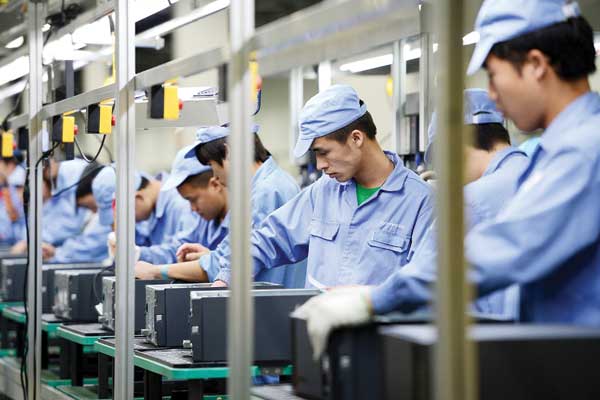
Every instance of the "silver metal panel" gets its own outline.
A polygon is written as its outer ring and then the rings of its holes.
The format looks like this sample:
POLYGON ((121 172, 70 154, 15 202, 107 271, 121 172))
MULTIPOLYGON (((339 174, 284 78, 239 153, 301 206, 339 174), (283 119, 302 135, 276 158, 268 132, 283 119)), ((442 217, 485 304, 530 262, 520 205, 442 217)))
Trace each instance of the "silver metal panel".
POLYGON ((20 115, 9 118, 9 122, 12 129, 14 130, 21 127, 26 126, 29 124, 29 114, 25 113, 20 115))
POLYGON ((257 57, 261 65, 261 73, 266 76, 286 71, 298 66, 317 64, 323 60, 330 60, 345 57, 362 52, 380 45, 386 44, 403 37, 411 36, 419 33, 418 0, 349 0, 344 2, 323 2, 266 25, 258 29, 251 45, 257 52, 257 57))
POLYGON ((109 85, 80 94, 55 103, 49 104, 43 107, 41 111, 41 119, 47 119, 70 111, 79 110, 85 108, 89 105, 101 102, 101 101, 114 98, 115 94, 116 86, 114 83, 109 85))
POLYGON ((217 67, 228 62, 229 56, 229 49, 224 47, 214 49, 188 57, 177 59, 147 70, 136 75, 135 80, 135 87, 139 90, 147 88, 157 84, 163 83, 167 80, 197 74, 217 67))
POLYGON ((134 183, 135 159, 135 92, 134 87, 135 65, 135 43, 134 2, 126 0, 117 0, 116 5, 116 108, 116 135, 114 154, 116 154, 117 174, 116 200, 117 204, 116 227, 117 242, 116 261, 116 302, 119 306, 116 311, 115 330, 116 349, 115 356, 114 399, 133 399, 133 359, 134 327, 135 323, 134 312, 135 291, 134 284, 134 265, 135 261, 134 250, 135 237, 134 200, 135 196, 134 183))
POLYGON ((406 77, 407 73, 406 66, 406 57, 404 47, 407 44, 406 39, 402 39, 393 43, 393 62, 392 66, 393 94, 392 100, 393 104, 392 143, 392 151, 401 154, 408 154, 410 151, 410 135, 405 118, 404 109, 404 105, 406 101, 406 77))
POLYGON ((434 381, 434 398, 440 400, 471 400, 477 398, 474 380, 474 358, 466 334, 468 319, 466 311, 469 300, 466 278, 466 269, 463 244, 464 234, 463 205, 463 150, 464 144, 462 102, 455 99, 462 99, 465 78, 463 59, 462 32, 464 13, 464 2, 460 0, 444 0, 436 2, 437 23, 439 46, 438 54, 439 60, 437 88, 438 94, 437 114, 438 118, 436 142, 435 164, 438 175, 437 190, 438 212, 438 257, 436 295, 436 321, 439 340, 436 346, 434 381))
POLYGON ((215 125, 220 125, 219 116, 217 110, 217 103, 216 99, 210 99, 194 101, 186 101, 183 108, 180 112, 179 120, 152 119, 147 116, 147 103, 136 103, 135 107, 136 109, 135 117, 137 130, 145 129, 171 127, 191 127, 215 125))
POLYGON ((250 367, 253 363, 254 307, 250 293, 252 281, 252 275, 250 246, 251 210, 250 198, 254 144, 253 135, 249 134, 251 127, 251 116, 254 111, 250 103, 250 74, 249 69, 250 53, 246 43, 252 36, 254 29, 254 0, 232 0, 230 10, 230 34, 232 57, 229 67, 228 91, 230 100, 231 134, 229 140, 231 152, 231 170, 228 178, 231 200, 230 238, 231 242, 231 265, 240 267, 233 268, 230 286, 232 291, 228 307, 228 359, 229 369, 228 390, 232 400, 245 400, 250 398, 250 367))
POLYGON ((27 395, 28 399, 41 398, 41 356, 42 335, 41 328, 42 294, 41 290, 42 282, 41 225, 42 211, 41 165, 37 173, 36 168, 36 161, 41 157, 41 140, 42 122, 39 115, 42 104, 42 78, 43 74, 42 61, 43 40, 41 30, 45 13, 45 3, 39 3, 29 2, 27 15, 28 21, 29 67, 31 78, 29 88, 29 129, 30 135, 29 166, 30 199, 28 211, 29 244, 28 249, 29 262, 28 269, 27 296, 27 310, 28 314, 27 327, 27 342, 28 350, 26 362, 27 366, 27 377, 29 384, 27 395))
POLYGON ((420 39, 421 53, 419 68, 420 68, 419 95, 419 115, 420 119, 419 138, 419 142, 420 146, 418 150, 424 152, 428 144, 428 136, 427 134, 428 128, 434 108, 434 85, 435 69, 433 53, 433 14, 432 5, 428 3, 423 3, 420 16, 421 20, 421 35, 420 39))
POLYGON ((296 164, 297 160, 293 153, 293 150, 299 135, 299 115, 304 103, 304 86, 303 67, 295 68, 290 71, 289 88, 290 127, 289 135, 290 139, 289 157, 291 164, 296 164))

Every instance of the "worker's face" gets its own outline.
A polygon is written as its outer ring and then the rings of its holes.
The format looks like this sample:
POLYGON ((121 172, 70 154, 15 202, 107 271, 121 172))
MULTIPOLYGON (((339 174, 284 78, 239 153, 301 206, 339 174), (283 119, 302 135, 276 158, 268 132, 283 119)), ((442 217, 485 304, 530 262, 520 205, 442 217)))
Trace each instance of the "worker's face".
POLYGON ((219 179, 213 176, 205 187, 195 186, 191 183, 185 183, 179 186, 178 190, 181 196, 189 202, 192 210, 200 215, 204 219, 208 221, 224 217, 227 211, 227 204, 226 189, 221 183, 219 179))
POLYGON ((229 168, 229 161, 230 160, 227 159, 223 160, 223 166, 218 163, 214 161, 210 161, 210 166, 212 169, 214 177, 216 177, 223 185, 227 186, 227 179, 229 168))
POLYGON ((540 80, 547 71, 544 66, 539 56, 540 52, 532 49, 533 56, 526 61, 520 71, 508 61, 499 58, 492 54, 486 59, 486 65, 489 81, 489 97, 496 102, 497 107, 507 118, 511 119, 520 130, 527 132, 531 132, 542 127, 544 111, 543 107, 545 95, 540 80))
POLYGON ((143 189, 136 192, 135 201, 135 214, 136 222, 147 220, 151 215, 155 207, 155 203, 153 202, 148 190, 143 189))
POLYGON ((311 150, 315 153, 317 164, 317 169, 323 171, 324 173, 340 182, 345 182, 353 178, 357 171, 359 166, 362 154, 361 149, 365 139, 365 134, 357 130, 355 130, 350 133, 345 143, 341 143, 326 136, 315 139, 311 146, 311 150))
POLYGON ((92 211, 93 212, 97 212, 97 204, 92 194, 88 194, 86 195, 81 197, 77 199, 77 206, 80 207, 86 208, 92 211))

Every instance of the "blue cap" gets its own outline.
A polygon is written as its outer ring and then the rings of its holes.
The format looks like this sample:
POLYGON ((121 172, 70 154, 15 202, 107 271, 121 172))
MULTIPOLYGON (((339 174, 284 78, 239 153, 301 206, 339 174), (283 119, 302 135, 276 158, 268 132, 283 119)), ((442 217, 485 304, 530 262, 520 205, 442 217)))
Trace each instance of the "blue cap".
POLYGON ((314 139, 328 135, 346 126, 355 121, 366 113, 367 109, 366 104, 362 103, 356 91, 350 85, 333 85, 314 96, 307 102, 300 113, 299 122, 299 137, 294 150, 294 157, 302 157, 310 148, 314 139))
MULTIPOLYGON (((196 135, 196 142, 191 146, 189 146, 188 151, 185 153, 184 158, 188 158, 195 157, 195 150, 198 145, 208 143, 228 136, 230 132, 230 128, 226 125, 221 126, 212 126, 202 127, 197 130, 196 135)), ((252 128, 252 132, 256 134, 260 128, 258 124, 253 124, 252 128)))
POLYGON ((26 178, 26 171, 24 167, 20 165, 17 165, 16 167, 7 179, 7 183, 12 186, 24 186, 26 178))
MULTIPOLYGON (((503 124, 504 120, 503 114, 497 110, 495 103, 490 99, 486 90, 474 88, 464 90, 464 103, 463 107, 464 117, 464 125, 495 123, 503 124)), ((428 130, 428 145, 425 154, 425 159, 427 163, 432 163, 432 144, 436 135, 437 125, 437 116, 434 111, 428 130)))
POLYGON ((563 22, 570 18, 582 15, 576 2, 567 2, 563 0, 485 0, 476 19, 475 29, 479 34, 479 40, 475 48, 467 72, 468 76, 474 74, 484 63, 490 51, 495 44, 506 41, 553 24, 563 22))
POLYGON ((98 211, 99 221, 101 225, 112 225, 113 221, 113 215, 112 204, 116 189, 116 174, 115 170, 111 165, 104 168, 97 174, 92 183, 92 192, 98 207, 98 211))
POLYGON ((185 158, 186 156, 195 145, 191 145, 183 148, 178 152, 173 162, 170 175, 163 184, 161 190, 166 191, 170 190, 179 186, 190 176, 196 175, 211 170, 211 168, 200 163, 196 157, 185 158))

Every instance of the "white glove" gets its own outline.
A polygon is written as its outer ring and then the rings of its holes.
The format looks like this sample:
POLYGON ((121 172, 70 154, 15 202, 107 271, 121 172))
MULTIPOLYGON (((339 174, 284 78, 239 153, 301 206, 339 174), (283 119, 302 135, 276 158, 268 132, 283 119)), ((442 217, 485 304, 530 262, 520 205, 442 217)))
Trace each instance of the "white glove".
MULTIPOLYGON (((109 258, 110 256, 111 261, 114 261, 116 253, 116 235, 114 231, 108 234, 107 244, 109 253, 109 258)), ((141 251, 140 247, 136 245, 135 248, 135 262, 139 261, 141 251)))
POLYGON ((352 326, 365 324, 370 320, 371 314, 370 289, 368 286, 355 286, 333 289, 318 296, 312 298, 292 313, 292 316, 306 320, 308 332, 313 349, 313 357, 317 361, 326 347, 330 332, 335 329, 344 326, 352 326))

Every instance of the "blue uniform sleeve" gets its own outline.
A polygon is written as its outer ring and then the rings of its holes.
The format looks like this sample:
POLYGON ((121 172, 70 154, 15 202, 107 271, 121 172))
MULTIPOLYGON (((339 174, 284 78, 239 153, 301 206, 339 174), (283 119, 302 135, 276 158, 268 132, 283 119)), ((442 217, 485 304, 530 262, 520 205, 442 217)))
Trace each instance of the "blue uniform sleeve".
POLYGON ((54 203, 47 206, 49 207, 44 207, 44 212, 42 226, 42 238, 44 242, 49 243, 55 246, 60 246, 66 240, 80 234, 84 227, 89 212, 81 208, 76 208, 73 194, 73 201, 70 201, 71 195, 64 194, 61 198, 48 200, 54 203))
POLYGON ((167 264, 176 262, 176 254, 177 250, 182 244, 190 242, 189 237, 194 237, 194 231, 199 228, 200 218, 197 214, 192 212, 186 213, 182 212, 179 219, 180 223, 178 224, 177 233, 172 236, 168 236, 162 243, 140 248, 140 260, 155 264, 167 264))
MULTIPOLYGON (((261 223, 256 225, 252 232, 252 254, 254 262, 253 271, 253 276, 257 275, 261 270, 289 264, 293 264, 305 259, 308 254, 310 216, 313 210, 313 191, 316 184, 313 184, 275 211, 269 214, 261 223)), ((215 254, 216 261, 221 265, 218 273, 213 280, 221 280, 229 284, 231 273, 229 262, 229 253, 226 258, 223 254, 215 254)), ((201 257, 201 266, 205 266, 201 257)))
MULTIPOLYGON (((518 193, 495 220, 475 226, 465 239, 465 256, 472 267, 469 276, 476 285, 480 296, 515 284, 523 285, 543 278, 567 262, 572 257, 594 243, 599 235, 600 207, 596 206, 600 194, 600 184, 597 172, 598 165, 592 160, 585 160, 586 155, 572 149, 564 149, 553 157, 553 162, 544 169, 533 173, 521 186, 518 193)), ((431 284, 435 279, 435 253, 420 254, 414 258, 412 268, 399 270, 381 285, 372 291, 373 309, 378 313, 384 313, 393 309, 403 309, 428 302, 432 299, 431 284)))
POLYGON ((57 248, 54 256, 51 262, 60 263, 89 262, 100 262, 108 257, 107 236, 111 230, 111 226, 104 226, 100 224, 96 218, 84 231, 84 233, 75 237, 66 240, 63 245, 57 248))
POLYGON ((435 212, 433 196, 428 196, 423 203, 419 211, 412 234, 412 241, 407 260, 410 262, 416 251, 420 247, 422 242, 427 240, 427 232, 432 225, 435 218, 435 212))

